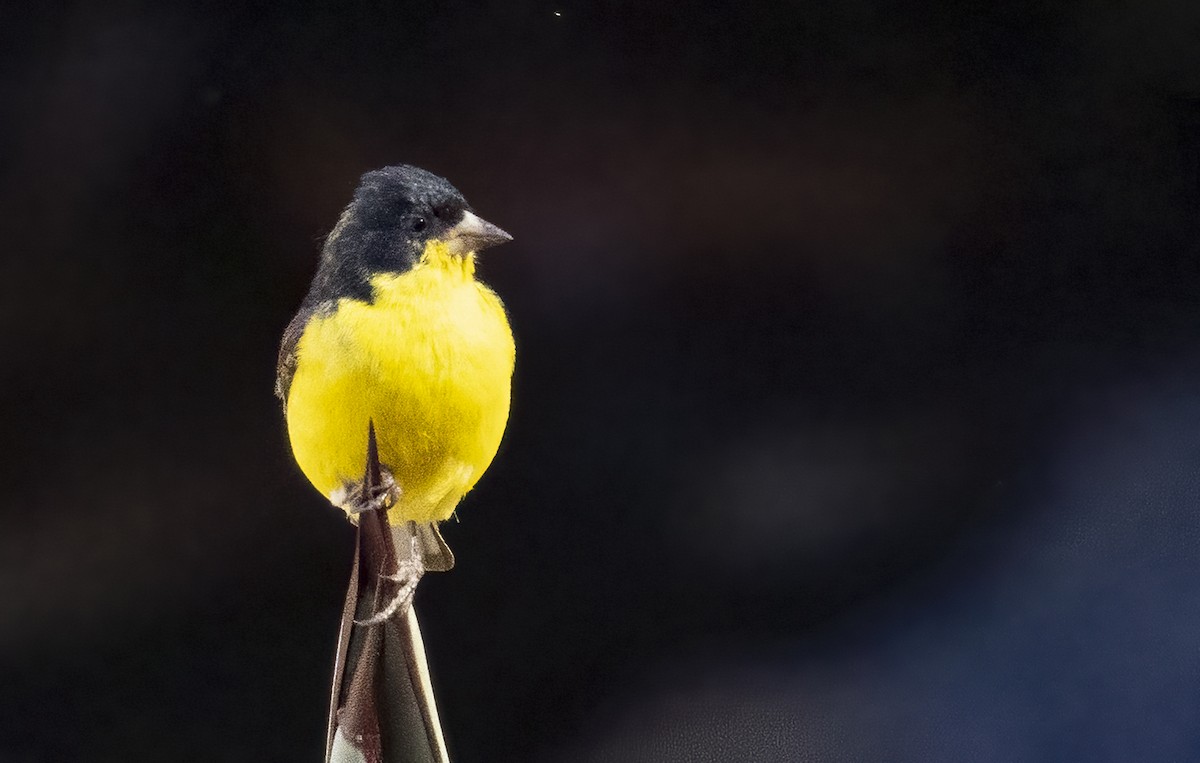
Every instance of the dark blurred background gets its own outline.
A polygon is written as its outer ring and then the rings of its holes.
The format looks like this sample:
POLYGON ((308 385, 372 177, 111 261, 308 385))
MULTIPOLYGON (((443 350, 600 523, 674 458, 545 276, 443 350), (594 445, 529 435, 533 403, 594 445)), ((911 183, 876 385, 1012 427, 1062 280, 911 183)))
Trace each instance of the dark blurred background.
POLYGON ((307 485, 292 462, 272 385, 278 337, 304 294, 323 238, 364 170, 406 161, 444 174, 517 242, 486 254, 481 272, 507 302, 519 342, 512 422, 497 461, 445 531, 460 566, 424 582, 418 601, 451 750, 457 761, 1176 760, 1200 757, 1200 540, 1195 521, 1200 455, 1200 7, 1187 2, 1007 3, 968 12, 912 2, 641 4, 536 1, 241 5, 106 3, 0 9, 0 367, 4 492, 0 545, 0 761, 320 760, 336 627, 351 559, 353 529, 307 485))

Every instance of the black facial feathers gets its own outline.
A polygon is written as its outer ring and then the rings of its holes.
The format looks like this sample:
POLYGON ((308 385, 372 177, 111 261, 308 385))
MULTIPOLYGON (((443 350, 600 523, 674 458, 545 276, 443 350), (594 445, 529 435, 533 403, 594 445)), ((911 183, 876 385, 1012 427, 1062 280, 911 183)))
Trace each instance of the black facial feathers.
POLYGON ((352 199, 326 241, 319 268, 306 302, 315 303, 347 297, 370 302, 372 298, 370 279, 378 273, 406 271, 416 263, 429 240, 438 238, 461 220, 469 206, 460 192, 445 179, 422 169, 406 165, 397 165, 364 173, 352 199))

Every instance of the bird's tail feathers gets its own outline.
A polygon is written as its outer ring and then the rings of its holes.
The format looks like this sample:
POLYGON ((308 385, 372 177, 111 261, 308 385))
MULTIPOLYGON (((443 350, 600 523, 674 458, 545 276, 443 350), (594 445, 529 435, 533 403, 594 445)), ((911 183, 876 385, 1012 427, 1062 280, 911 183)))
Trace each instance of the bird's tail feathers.
POLYGON ((435 522, 407 522, 403 524, 391 526, 397 556, 403 556, 411 552, 413 534, 416 538, 416 552, 420 555, 425 571, 442 572, 451 570, 454 566, 455 561, 453 553, 444 540, 435 522))

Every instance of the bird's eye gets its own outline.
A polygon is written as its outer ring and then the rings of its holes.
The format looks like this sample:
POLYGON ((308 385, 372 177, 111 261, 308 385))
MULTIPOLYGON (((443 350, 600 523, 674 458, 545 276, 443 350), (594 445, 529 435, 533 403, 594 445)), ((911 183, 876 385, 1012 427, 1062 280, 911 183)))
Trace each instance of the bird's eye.
POLYGON ((427 223, 426 219, 423 217, 417 217, 413 222, 411 228, 414 233, 418 233, 426 229, 427 223))

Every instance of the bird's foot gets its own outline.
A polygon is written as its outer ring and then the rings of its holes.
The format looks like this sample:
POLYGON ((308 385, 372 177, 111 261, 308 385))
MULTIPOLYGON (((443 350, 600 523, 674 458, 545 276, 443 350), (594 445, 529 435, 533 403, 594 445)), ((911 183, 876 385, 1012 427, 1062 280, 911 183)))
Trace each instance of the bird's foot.
POLYGON ((385 511, 395 504, 401 495, 401 490, 390 471, 380 466, 380 484, 370 485, 364 480, 352 485, 348 484, 330 496, 331 501, 351 515, 355 515, 370 511, 385 511))
POLYGON ((416 524, 409 521, 405 526, 408 531, 408 539, 407 547, 403 544, 397 544, 397 568, 393 574, 381 574, 379 578, 398 584, 392 599, 371 617, 355 623, 362 625, 373 625, 385 622, 397 614, 406 614, 411 605, 417 586, 427 569, 424 561, 422 549, 418 539, 416 524))

